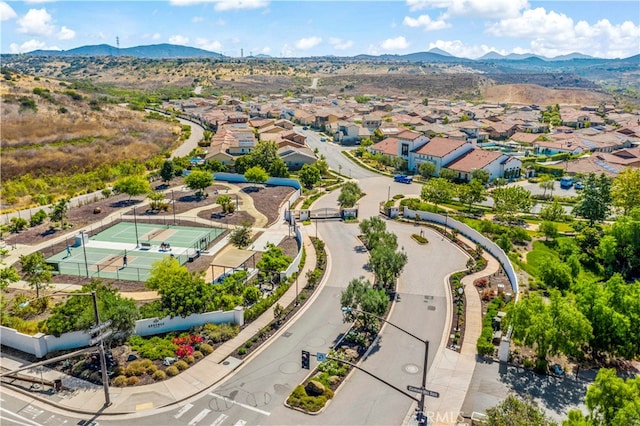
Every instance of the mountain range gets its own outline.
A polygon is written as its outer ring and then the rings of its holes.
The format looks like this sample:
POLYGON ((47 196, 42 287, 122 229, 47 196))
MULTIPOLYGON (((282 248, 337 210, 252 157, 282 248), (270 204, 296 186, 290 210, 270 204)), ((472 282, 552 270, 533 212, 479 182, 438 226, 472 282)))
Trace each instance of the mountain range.
MULTIPOLYGON (((88 45, 68 50, 35 50, 24 55, 75 56, 129 56, 141 58, 184 58, 207 57, 224 57, 219 53, 187 46, 168 44, 145 45, 125 48, 119 48, 106 44, 88 45)), ((559 61, 586 60, 608 61, 617 59, 609 59, 597 58, 579 53, 573 53, 550 58, 530 53, 518 54, 514 53, 503 55, 493 51, 488 53, 477 59, 472 59, 454 56, 442 49, 434 48, 425 52, 418 52, 401 55, 394 54, 372 55, 360 54, 352 59, 380 60, 392 60, 418 62, 425 61, 443 62, 506 61, 528 60, 535 59, 554 62, 559 61)), ((269 55, 258 55, 253 58, 269 58, 269 55)))

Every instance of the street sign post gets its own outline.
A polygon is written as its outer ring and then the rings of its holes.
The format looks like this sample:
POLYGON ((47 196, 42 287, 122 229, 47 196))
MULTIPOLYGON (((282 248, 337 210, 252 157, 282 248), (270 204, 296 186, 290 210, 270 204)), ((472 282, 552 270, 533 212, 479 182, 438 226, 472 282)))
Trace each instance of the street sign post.
POLYGON ((432 397, 437 398, 440 396, 438 392, 419 387, 416 387, 408 385, 407 388, 408 391, 418 393, 432 397))
POLYGON ((108 337, 113 333, 113 330, 107 330, 107 331, 97 336, 89 341, 89 346, 95 345, 95 344, 108 337))
POLYGON ((90 334, 93 334, 102 330, 110 326, 111 326, 112 322, 111 320, 107 320, 107 321, 101 323, 90 328, 89 331, 90 334))

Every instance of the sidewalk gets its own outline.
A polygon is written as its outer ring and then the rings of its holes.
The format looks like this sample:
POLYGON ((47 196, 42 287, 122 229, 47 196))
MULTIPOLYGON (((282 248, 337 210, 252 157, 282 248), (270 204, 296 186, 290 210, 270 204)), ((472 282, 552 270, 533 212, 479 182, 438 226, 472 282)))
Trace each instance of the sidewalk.
MULTIPOLYGON (((448 425, 455 424, 460 421, 459 416, 476 367, 476 342, 482 331, 482 307, 480 297, 473 283, 476 279, 491 275, 500 269, 500 263, 489 254, 485 252, 482 256, 488 261, 485 269, 476 273, 463 277, 461 281, 464 285, 466 302, 465 313, 465 330, 464 339, 459 353, 441 345, 427 378, 427 388, 441 393, 439 398, 428 398, 426 405, 426 414, 430 416, 433 425, 448 425)), ((475 245, 469 241, 470 246, 475 245)))
MULTIPOLYGON (((251 358, 251 354, 245 361, 231 357, 234 352, 274 319, 273 306, 258 318, 248 325, 233 339, 226 342, 209 355, 175 377, 149 385, 132 387, 109 387, 112 405, 101 411, 106 414, 125 414, 172 404, 186 399, 210 387, 224 378, 240 365, 251 358)), ((30 396, 48 403, 54 403, 61 408, 80 413, 95 413, 103 408, 104 394, 102 386, 84 382, 80 389, 62 397, 28 394, 30 396)), ((316 266, 316 252, 310 239, 302 226, 303 241, 306 253, 306 262, 300 274, 302 281, 308 271, 316 266)), ((282 306, 287 306, 295 300, 297 288, 293 284, 278 302, 282 306)), ((46 372, 45 380, 63 379, 63 386, 68 386, 68 380, 77 380, 56 371, 50 370, 46 372)), ((9 368, 23 366, 19 361, 3 357, 2 365, 9 368)), ((40 375, 39 371, 32 373, 37 379, 40 375)), ((300 285, 307 285, 303 280, 300 285)))

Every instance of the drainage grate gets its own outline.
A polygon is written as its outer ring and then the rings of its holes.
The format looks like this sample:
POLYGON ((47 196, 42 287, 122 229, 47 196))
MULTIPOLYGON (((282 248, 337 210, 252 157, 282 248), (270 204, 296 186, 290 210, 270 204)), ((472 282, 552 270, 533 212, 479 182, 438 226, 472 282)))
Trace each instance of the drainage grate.
POLYGON ((291 336, 293 334, 290 332, 286 332, 282 334, 284 335, 283 336, 287 338, 291 336))
POLYGON ((436 307, 431 305, 429 307, 428 305, 428 310, 433 311, 437 310, 436 309, 436 307))
POLYGON ((425 295, 424 298, 426 300, 433 300, 434 298, 434 296, 430 295, 425 295))

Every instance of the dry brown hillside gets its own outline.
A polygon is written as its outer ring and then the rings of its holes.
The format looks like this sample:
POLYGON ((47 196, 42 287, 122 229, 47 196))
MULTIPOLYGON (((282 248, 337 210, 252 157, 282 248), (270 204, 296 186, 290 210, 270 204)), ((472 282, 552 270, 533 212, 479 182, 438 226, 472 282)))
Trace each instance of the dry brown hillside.
POLYGON ((13 73, 11 80, 0 80, 2 140, 2 181, 29 173, 35 176, 61 174, 67 175, 75 172, 92 170, 103 164, 109 165, 128 158, 143 162, 158 154, 171 148, 177 141, 178 126, 164 121, 145 119, 145 114, 116 104, 106 103, 104 98, 75 89, 69 84, 58 80, 33 77, 13 73))
POLYGON ((595 105, 602 103, 602 102, 609 103, 613 102, 613 98, 608 95, 590 90, 576 89, 552 89, 530 84, 502 84, 500 85, 489 85, 483 87, 481 95, 483 99, 489 102, 496 102, 515 103, 543 105, 562 104, 595 105))

